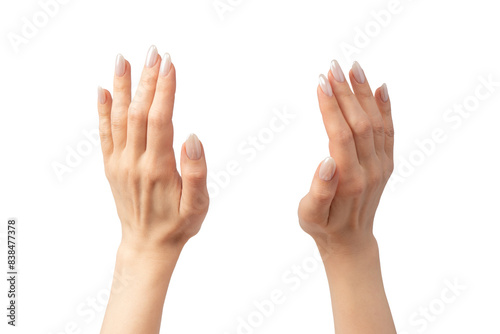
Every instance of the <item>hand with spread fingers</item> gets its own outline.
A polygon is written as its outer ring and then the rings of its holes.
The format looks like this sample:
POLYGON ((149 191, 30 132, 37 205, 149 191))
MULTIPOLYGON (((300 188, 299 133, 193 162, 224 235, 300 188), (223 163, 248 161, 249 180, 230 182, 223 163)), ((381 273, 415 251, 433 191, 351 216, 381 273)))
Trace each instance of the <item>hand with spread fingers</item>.
POLYGON ((132 100, 131 95, 131 67, 121 54, 116 58, 113 95, 99 87, 98 96, 99 127, 105 170, 115 201, 122 228, 122 240, 117 253, 115 275, 127 277, 125 287, 122 280, 114 280, 101 333, 159 333, 163 305, 171 275, 184 244, 198 232, 208 210, 209 199, 206 184, 207 171, 203 148, 196 135, 191 135, 181 149, 181 177, 177 171, 173 148, 173 132, 172 117, 176 84, 176 74, 169 53, 160 58, 156 46, 149 49, 137 91, 132 100))
POLYGON ((320 74, 318 90, 319 105, 329 140, 330 156, 320 164, 314 176, 310 190, 300 203, 298 212, 300 224, 304 231, 311 235, 317 244, 325 266, 329 281, 336 334, 361 333, 396 333, 383 285, 379 258, 378 245, 373 233, 373 224, 376 210, 384 188, 393 170, 393 158, 394 132, 387 86, 383 85, 373 94, 364 72, 359 63, 355 62, 349 74, 352 90, 337 61, 333 60, 327 77, 320 74))

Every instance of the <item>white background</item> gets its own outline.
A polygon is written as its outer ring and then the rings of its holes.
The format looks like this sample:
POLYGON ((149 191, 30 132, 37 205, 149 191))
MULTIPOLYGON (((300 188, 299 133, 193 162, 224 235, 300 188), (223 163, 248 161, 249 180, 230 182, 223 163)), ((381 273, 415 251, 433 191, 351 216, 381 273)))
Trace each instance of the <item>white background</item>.
MULTIPOLYGON (((499 130, 500 60, 498 11, 491 0, 459 1, 401 0, 389 23, 379 26, 372 13, 389 9, 391 0, 359 1, 222 0, 232 8, 220 15, 210 1, 67 1, 24 43, 15 48, 9 39, 15 34, 22 37, 23 17, 32 22, 43 8, 38 1, 2 1, 0 9, 1 34, 0 92, 2 109, 0 122, 1 162, 1 258, 5 262, 5 234, 7 217, 19 218, 19 293, 18 328, 7 328, 4 306, 0 333, 97 333, 100 327, 121 227, 106 179, 99 147, 89 142, 83 133, 97 130, 96 85, 111 89, 116 53, 122 53, 131 63, 135 88, 149 45, 156 44, 161 54, 169 51, 176 66, 178 82, 174 120, 176 152, 190 132, 196 133, 204 144, 211 176, 224 170, 229 162, 236 159, 241 168, 212 198, 210 210, 200 233, 187 244, 176 267, 165 305, 162 333, 236 334, 240 317, 246 321, 256 309, 254 303, 267 299, 275 288, 282 291, 286 298, 262 324, 239 333, 334 333, 325 270, 310 258, 315 248, 311 238, 301 231, 296 218, 297 203, 307 191, 315 168, 328 153, 327 140, 316 101, 317 76, 328 71, 331 59, 337 58, 346 73, 354 59, 361 63, 373 89, 387 81, 396 129, 396 170, 378 210, 374 229, 380 246, 385 286, 399 333, 500 333, 498 320, 500 291, 498 194, 500 162, 498 155, 499 130), (248 145, 248 136, 265 135, 275 109, 292 113, 295 117, 251 158, 238 152, 239 145, 248 145), (53 168, 55 163, 66 164, 68 150, 84 147, 92 151, 59 179, 53 168), (437 128, 446 138, 425 154, 415 142, 429 139, 437 128), (439 301, 448 281, 465 286, 449 304, 439 301), (290 268, 304 264, 309 277, 298 280, 290 268), (367 46, 359 44, 359 30, 371 29, 367 46), (422 320, 418 310, 431 307, 432 320, 422 320), (489 77, 498 84, 489 92, 480 81, 489 77), (450 110, 455 106, 471 109, 466 118, 450 110), (340 46, 358 47, 355 54, 347 55, 340 46), (89 304, 96 298, 95 311, 89 304)), ((6 279, 0 283, 1 305, 6 305, 6 279)))

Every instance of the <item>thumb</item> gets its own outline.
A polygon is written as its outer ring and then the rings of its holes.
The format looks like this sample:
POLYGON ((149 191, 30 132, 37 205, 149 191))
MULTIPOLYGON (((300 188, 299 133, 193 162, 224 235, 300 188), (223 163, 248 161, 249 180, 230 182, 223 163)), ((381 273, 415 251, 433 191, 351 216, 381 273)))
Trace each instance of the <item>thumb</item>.
POLYGON ((208 211, 209 197, 206 183, 207 173, 207 167, 203 147, 196 134, 191 134, 182 147, 180 164, 182 180, 182 191, 180 203, 180 212, 183 217, 191 217, 203 219, 208 211))
POLYGON ((326 223, 329 216, 330 208, 337 189, 339 178, 336 172, 336 163, 332 157, 328 157, 319 165, 314 176, 309 193, 300 201, 298 213, 300 223, 312 224, 317 223, 317 224, 326 223))

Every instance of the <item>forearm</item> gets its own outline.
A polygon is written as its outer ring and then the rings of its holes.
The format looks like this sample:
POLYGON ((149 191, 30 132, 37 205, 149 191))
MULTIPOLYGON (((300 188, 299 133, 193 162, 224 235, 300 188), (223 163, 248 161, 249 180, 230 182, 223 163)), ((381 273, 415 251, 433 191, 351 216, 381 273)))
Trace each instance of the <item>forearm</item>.
POLYGON ((103 324, 100 334, 119 333, 125 334, 130 333, 142 333, 146 334, 159 332, 163 307, 169 282, 182 247, 178 246, 173 246, 161 251, 138 251, 125 246, 121 245, 117 253, 115 275, 103 324))
POLYGON ((329 283, 336 334, 387 334, 396 333, 388 302, 385 293, 382 279, 378 246, 374 237, 363 249, 358 249, 354 252, 339 252, 321 251, 329 283))

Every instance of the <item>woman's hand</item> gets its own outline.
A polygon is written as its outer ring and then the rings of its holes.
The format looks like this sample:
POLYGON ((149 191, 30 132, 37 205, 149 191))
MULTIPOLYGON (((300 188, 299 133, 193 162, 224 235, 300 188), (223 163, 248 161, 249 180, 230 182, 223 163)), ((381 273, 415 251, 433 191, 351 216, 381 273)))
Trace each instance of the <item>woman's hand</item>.
POLYGON ((198 232, 208 209, 209 199, 206 184, 207 169, 202 145, 195 135, 191 135, 182 147, 180 163, 182 178, 177 171, 172 143, 173 139, 172 116, 176 86, 175 69, 168 54, 161 59, 153 45, 149 50, 136 95, 131 100, 131 81, 130 64, 119 54, 116 61, 113 99, 108 91, 98 88, 99 127, 106 174, 109 181, 122 227, 122 240, 116 257, 115 276, 126 277, 127 285, 114 279, 101 333, 145 333, 159 333, 163 306, 171 276, 181 251, 187 240, 198 232))
POLYGON ((337 62, 333 60, 328 78, 320 75, 320 84, 317 90, 321 112, 329 139, 330 157, 323 161, 316 171, 310 191, 302 200, 299 206, 299 218, 302 228, 313 237, 317 244, 324 263, 330 289, 335 328, 335 333, 342 334, 366 333, 375 334, 395 334, 396 332, 383 285, 377 242, 372 233, 374 216, 384 187, 393 169, 393 151, 394 133, 391 116, 391 109, 386 84, 378 89, 373 95, 364 73, 358 63, 354 63, 353 67, 349 74, 354 93, 351 90, 337 62))
POLYGON ((313 237, 323 252, 357 252, 373 242, 372 228, 375 212, 384 188, 393 170, 393 155, 394 133, 391 115, 391 107, 386 84, 382 85, 373 95, 364 72, 356 61, 349 74, 353 92, 337 62, 332 61, 328 78, 321 74, 317 92, 323 120, 329 139, 330 157, 324 160, 317 169, 310 191, 302 200, 299 206, 299 220, 302 228, 313 237))
POLYGON ((131 81, 130 64, 119 54, 117 58, 115 71, 113 100, 108 92, 99 88, 99 106, 100 132, 106 175, 109 181, 122 225, 122 245, 135 250, 161 252, 173 244, 181 245, 198 232, 208 209, 209 199, 206 184, 206 164, 202 145, 195 135, 191 135, 181 149, 181 167, 182 179, 177 171, 173 147, 173 132, 172 117, 176 84, 176 72, 169 55, 165 54, 163 59, 159 56, 156 47, 152 46, 149 51, 137 91, 131 101, 131 81))

